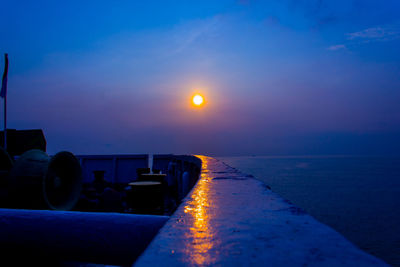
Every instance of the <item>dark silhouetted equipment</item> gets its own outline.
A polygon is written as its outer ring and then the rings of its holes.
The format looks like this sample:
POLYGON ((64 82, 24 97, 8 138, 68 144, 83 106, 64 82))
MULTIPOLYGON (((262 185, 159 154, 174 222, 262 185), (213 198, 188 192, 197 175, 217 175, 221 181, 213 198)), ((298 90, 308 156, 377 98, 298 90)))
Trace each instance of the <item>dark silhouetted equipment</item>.
POLYGON ((105 175, 105 171, 101 170, 95 170, 97 171, 93 171, 94 176, 94 180, 92 183, 93 188, 95 188, 98 194, 99 192, 99 194, 103 193, 104 189, 108 187, 111 187, 111 183, 109 183, 105 180, 104 175, 105 175))
POLYGON ((138 179, 140 179, 142 174, 145 174, 150 173, 150 168, 137 168, 136 171, 138 179))
POLYGON ((73 154, 69 152, 60 152, 51 158, 44 152, 37 149, 26 151, 15 162, 8 177, 8 183, 10 204, 16 208, 40 209, 63 210, 69 210, 74 207, 79 198, 82 186, 82 172, 79 162, 73 154))
POLYGON ((137 181, 129 183, 129 187, 126 192, 127 196, 127 205, 132 208, 132 212, 140 214, 163 214, 163 196, 162 183, 155 181, 137 181))
POLYGON ((0 172, 9 172, 11 169, 13 165, 13 162, 11 158, 7 152, 2 148, 0 146, 0 172))
POLYGON ((13 165, 13 161, 9 155, 4 149, 0 147, 0 203, 4 202, 4 200, 8 194, 7 189, 7 178, 10 171, 13 165))
MULTIPOLYGON (((7 152, 12 156, 16 156, 20 155, 29 150, 33 149, 37 149, 41 150, 45 152, 46 150, 46 141, 42 129, 27 130, 23 130, 7 129, 7 152)), ((4 131, 0 131, 0 144, 4 149, 4 131)))
POLYGON ((152 169, 152 172, 155 174, 160 174, 161 172, 161 170, 159 169, 152 169))

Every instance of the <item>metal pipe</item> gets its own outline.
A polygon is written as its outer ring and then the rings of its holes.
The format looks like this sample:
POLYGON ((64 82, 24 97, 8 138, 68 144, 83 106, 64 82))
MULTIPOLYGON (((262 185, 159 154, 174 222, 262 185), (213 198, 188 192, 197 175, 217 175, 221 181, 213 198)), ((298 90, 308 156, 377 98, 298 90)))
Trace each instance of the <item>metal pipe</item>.
POLYGON ((144 250, 169 217, 165 216, 137 215, 129 214, 107 213, 74 212, 62 211, 28 210, 0 209, 0 248, 3 255, 21 255, 21 257, 15 257, 11 258, 16 264, 23 263, 58 263, 66 261, 73 261, 117 265, 131 265, 144 250))

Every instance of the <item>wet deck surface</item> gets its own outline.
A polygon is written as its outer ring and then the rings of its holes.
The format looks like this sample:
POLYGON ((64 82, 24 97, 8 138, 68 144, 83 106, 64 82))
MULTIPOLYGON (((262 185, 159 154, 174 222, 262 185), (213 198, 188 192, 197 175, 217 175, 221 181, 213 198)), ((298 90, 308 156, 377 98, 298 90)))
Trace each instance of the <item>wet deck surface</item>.
POLYGON ((203 167, 201 177, 196 185, 150 245, 135 264, 135 266, 202 266, 206 265, 233 266, 373 266, 387 266, 384 262, 360 250, 334 230, 319 222, 299 208, 272 192, 266 185, 250 176, 244 174, 216 159, 201 156, 203 167))

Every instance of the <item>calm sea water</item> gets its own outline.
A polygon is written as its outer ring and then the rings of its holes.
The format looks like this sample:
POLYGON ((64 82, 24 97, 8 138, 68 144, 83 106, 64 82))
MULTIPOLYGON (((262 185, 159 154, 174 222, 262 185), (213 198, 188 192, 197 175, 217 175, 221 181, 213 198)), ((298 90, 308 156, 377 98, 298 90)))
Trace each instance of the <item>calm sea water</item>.
POLYGON ((382 259, 391 265, 400 266, 400 157, 225 157, 220 159, 229 165, 238 169, 245 173, 250 174, 263 181, 279 194, 305 210, 318 220, 332 227, 362 249, 382 259))

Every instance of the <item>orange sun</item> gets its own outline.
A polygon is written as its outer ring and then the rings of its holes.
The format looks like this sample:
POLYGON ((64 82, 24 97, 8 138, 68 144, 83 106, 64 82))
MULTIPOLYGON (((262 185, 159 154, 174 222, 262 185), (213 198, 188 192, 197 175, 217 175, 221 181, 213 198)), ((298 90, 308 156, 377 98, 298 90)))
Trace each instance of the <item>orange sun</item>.
POLYGON ((192 101, 195 106, 200 106, 204 103, 204 99, 203 96, 202 96, 198 94, 197 94, 193 96, 192 101))

